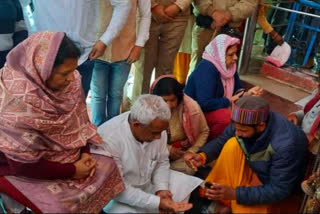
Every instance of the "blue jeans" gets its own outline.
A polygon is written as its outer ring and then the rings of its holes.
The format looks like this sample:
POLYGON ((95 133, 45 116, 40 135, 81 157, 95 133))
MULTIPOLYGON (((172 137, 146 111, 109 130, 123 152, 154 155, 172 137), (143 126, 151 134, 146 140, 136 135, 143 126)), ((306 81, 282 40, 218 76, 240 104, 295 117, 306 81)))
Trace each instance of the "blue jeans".
POLYGON ((94 67, 92 76, 91 87, 91 102, 92 120, 94 125, 98 126, 120 113, 120 108, 122 100, 123 94, 123 89, 128 77, 130 71, 131 65, 123 61, 112 63, 107 62, 99 60, 95 60, 94 67))
POLYGON ((82 77, 81 76, 82 87, 84 91, 85 97, 86 98, 88 94, 90 88, 90 84, 92 77, 93 69, 94 65, 94 61, 86 60, 86 61, 79 66, 78 66, 77 70, 78 70, 82 77))

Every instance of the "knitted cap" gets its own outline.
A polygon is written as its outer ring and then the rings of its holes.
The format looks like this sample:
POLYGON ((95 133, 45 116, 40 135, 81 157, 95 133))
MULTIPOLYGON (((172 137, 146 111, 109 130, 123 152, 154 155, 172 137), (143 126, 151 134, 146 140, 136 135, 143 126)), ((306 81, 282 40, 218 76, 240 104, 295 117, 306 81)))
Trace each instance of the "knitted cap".
POLYGON ((260 97, 254 96, 243 96, 235 102, 232 106, 232 121, 240 124, 247 125, 256 125, 262 122, 265 122, 268 118, 269 110, 269 106, 268 102, 264 99, 260 97))

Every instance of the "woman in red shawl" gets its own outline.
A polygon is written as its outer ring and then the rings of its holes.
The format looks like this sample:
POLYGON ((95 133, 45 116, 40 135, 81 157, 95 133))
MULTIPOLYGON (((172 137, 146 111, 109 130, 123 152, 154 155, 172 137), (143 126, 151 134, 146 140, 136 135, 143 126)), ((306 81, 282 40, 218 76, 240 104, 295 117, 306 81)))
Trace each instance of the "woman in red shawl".
MULTIPOLYGON (((0 72, 0 175, 3 176, 36 206, 40 212, 73 212, 84 211, 88 212, 99 211, 107 201, 107 192, 106 181, 115 166, 111 158, 99 155, 91 155, 89 144, 94 145, 94 148, 101 148, 102 142, 96 131, 96 127, 90 123, 88 116, 81 84, 80 74, 76 71, 78 59, 80 55, 79 49, 62 32, 41 32, 31 36, 12 50, 7 57, 7 62, 0 72), (89 202, 98 198, 100 202, 89 206, 89 202), (106 196, 98 195, 102 193, 106 196)), ((114 183, 121 191, 122 186, 114 183)), ((0 192, 5 192, 1 187, 0 192)), ((104 154, 109 155, 105 150, 104 154)))

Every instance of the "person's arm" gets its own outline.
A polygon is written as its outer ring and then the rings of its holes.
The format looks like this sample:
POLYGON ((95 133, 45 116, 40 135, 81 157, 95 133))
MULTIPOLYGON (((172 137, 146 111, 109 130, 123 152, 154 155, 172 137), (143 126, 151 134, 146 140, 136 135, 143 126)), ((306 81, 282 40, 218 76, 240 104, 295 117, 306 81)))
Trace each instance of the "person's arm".
POLYGON ((150 0, 138 0, 139 16, 140 21, 139 23, 139 27, 136 40, 135 45, 140 47, 144 47, 145 44, 149 38, 149 32, 151 21, 151 4, 150 0))
POLYGON ((169 190, 169 175, 170 171, 169 170, 170 166, 169 159, 169 153, 167 147, 167 133, 163 131, 161 139, 161 145, 157 162, 157 166, 155 168, 152 179, 152 182, 155 186, 155 192, 159 191, 160 190, 169 190))
POLYGON ((193 0, 177 0, 173 3, 175 4, 179 7, 181 11, 184 11, 189 8, 192 1, 193 0))
POLYGON ((199 151, 201 154, 201 152, 205 153, 206 157, 206 163, 208 163, 218 158, 219 155, 225 143, 231 138, 235 136, 235 130, 232 124, 225 129, 225 130, 222 135, 215 139, 210 141, 203 146, 199 151))
POLYGON ((101 41, 107 46, 108 46, 112 43, 113 39, 117 37, 122 29, 127 20, 131 8, 131 4, 130 0, 110 0, 110 2, 113 7, 113 11, 111 20, 105 32, 100 38, 101 41))
MULTIPOLYGON (((201 131, 194 144, 194 145, 189 148, 188 151, 194 153, 198 152, 201 147, 207 142, 207 139, 209 135, 209 129, 205 118, 202 112, 199 114, 201 114, 200 118, 201 118, 199 122, 200 122, 200 129, 201 131)), ((199 109, 200 111, 200 106, 199 109)))
POLYGON ((127 183, 123 176, 123 165, 121 160, 121 156, 122 152, 118 144, 116 145, 111 141, 113 140, 108 140, 107 146, 107 150, 113 155, 114 162, 115 161, 118 168, 123 179, 125 186, 125 190, 116 197, 113 199, 115 200, 125 204, 129 204, 129 205, 143 208, 152 209, 158 209, 160 204, 160 197, 156 196, 156 195, 145 192, 142 190, 134 187, 127 183))
POLYGON ((217 79, 221 77, 218 74, 218 72, 213 70, 213 66, 205 66, 201 65, 203 66, 198 66, 194 72, 199 72, 199 75, 195 76, 194 80, 195 88, 195 94, 196 100, 204 112, 208 112, 222 108, 227 108, 230 104, 230 102, 228 98, 222 97, 217 98, 216 99, 215 94, 217 90, 217 79), (196 71, 199 69, 201 71, 196 71))
POLYGON ((212 0, 194 0, 194 5, 196 8, 200 13, 201 14, 206 16, 210 16, 210 18, 213 13, 215 9, 215 5, 212 4, 212 0))
POLYGON ((230 12, 231 16, 231 21, 234 22, 240 22, 251 16, 257 9, 258 4, 258 0, 240 0, 240 1, 231 7, 227 8, 228 12, 230 12))
POLYGON ((298 178, 303 159, 302 155, 304 151, 299 151, 295 148, 288 148, 285 152, 275 153, 272 159, 271 167, 270 172, 270 178, 269 182, 263 185, 250 187, 244 187, 244 186, 236 188, 236 199, 238 204, 251 205, 263 204, 267 203, 271 203, 279 201, 287 197, 292 191, 297 183, 298 178))
POLYGON ((48 180, 61 179, 72 178, 74 175, 76 171, 76 167, 72 163, 60 164, 62 163, 52 162, 47 160, 41 159, 37 162, 33 163, 23 163, 15 161, 11 159, 7 158, 7 161, 9 165, 10 169, 11 172, 16 176, 21 176, 38 179, 50 179, 48 180))

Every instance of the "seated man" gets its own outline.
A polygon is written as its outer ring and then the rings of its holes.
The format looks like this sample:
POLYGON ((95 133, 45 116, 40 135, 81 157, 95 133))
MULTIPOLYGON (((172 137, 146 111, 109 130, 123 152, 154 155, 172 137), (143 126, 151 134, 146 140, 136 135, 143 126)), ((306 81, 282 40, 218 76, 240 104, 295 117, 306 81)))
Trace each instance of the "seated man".
POLYGON ((216 163, 206 180, 208 184, 204 191, 203 197, 212 201, 218 201, 223 203, 214 203, 228 205, 233 213, 259 213, 278 212, 272 204, 281 201, 289 196, 304 176, 305 166, 305 157, 307 141, 305 134, 301 130, 286 119, 277 113, 269 111, 269 105, 262 97, 244 96, 233 104, 232 113, 232 124, 228 126, 223 134, 200 149, 200 153, 196 154, 189 153, 185 155, 185 160, 190 167, 197 168, 217 158, 216 163))
POLYGON ((290 121, 296 125, 300 126, 303 131, 304 131, 308 138, 309 143, 308 146, 309 151, 315 155, 316 155, 318 151, 320 134, 319 132, 320 114, 320 107, 319 109, 320 103, 320 77, 318 80, 318 89, 315 89, 312 94, 309 98, 306 104, 302 110, 295 112, 290 113, 287 117, 289 121, 290 121))
MULTIPOLYGON (((167 147, 167 135, 166 130, 168 129, 169 121, 171 116, 170 109, 161 97, 153 95, 141 95, 132 107, 130 112, 124 113, 108 121, 99 127, 98 131, 106 145, 107 149, 111 152, 119 168, 126 187, 125 191, 117 197, 104 210, 109 213, 138 213, 166 211, 169 212, 182 212, 192 208, 191 204, 184 202, 175 202, 172 198, 176 195, 169 191, 170 168, 169 159, 169 155, 167 147)), ((170 183, 170 189, 174 184, 170 183)))

